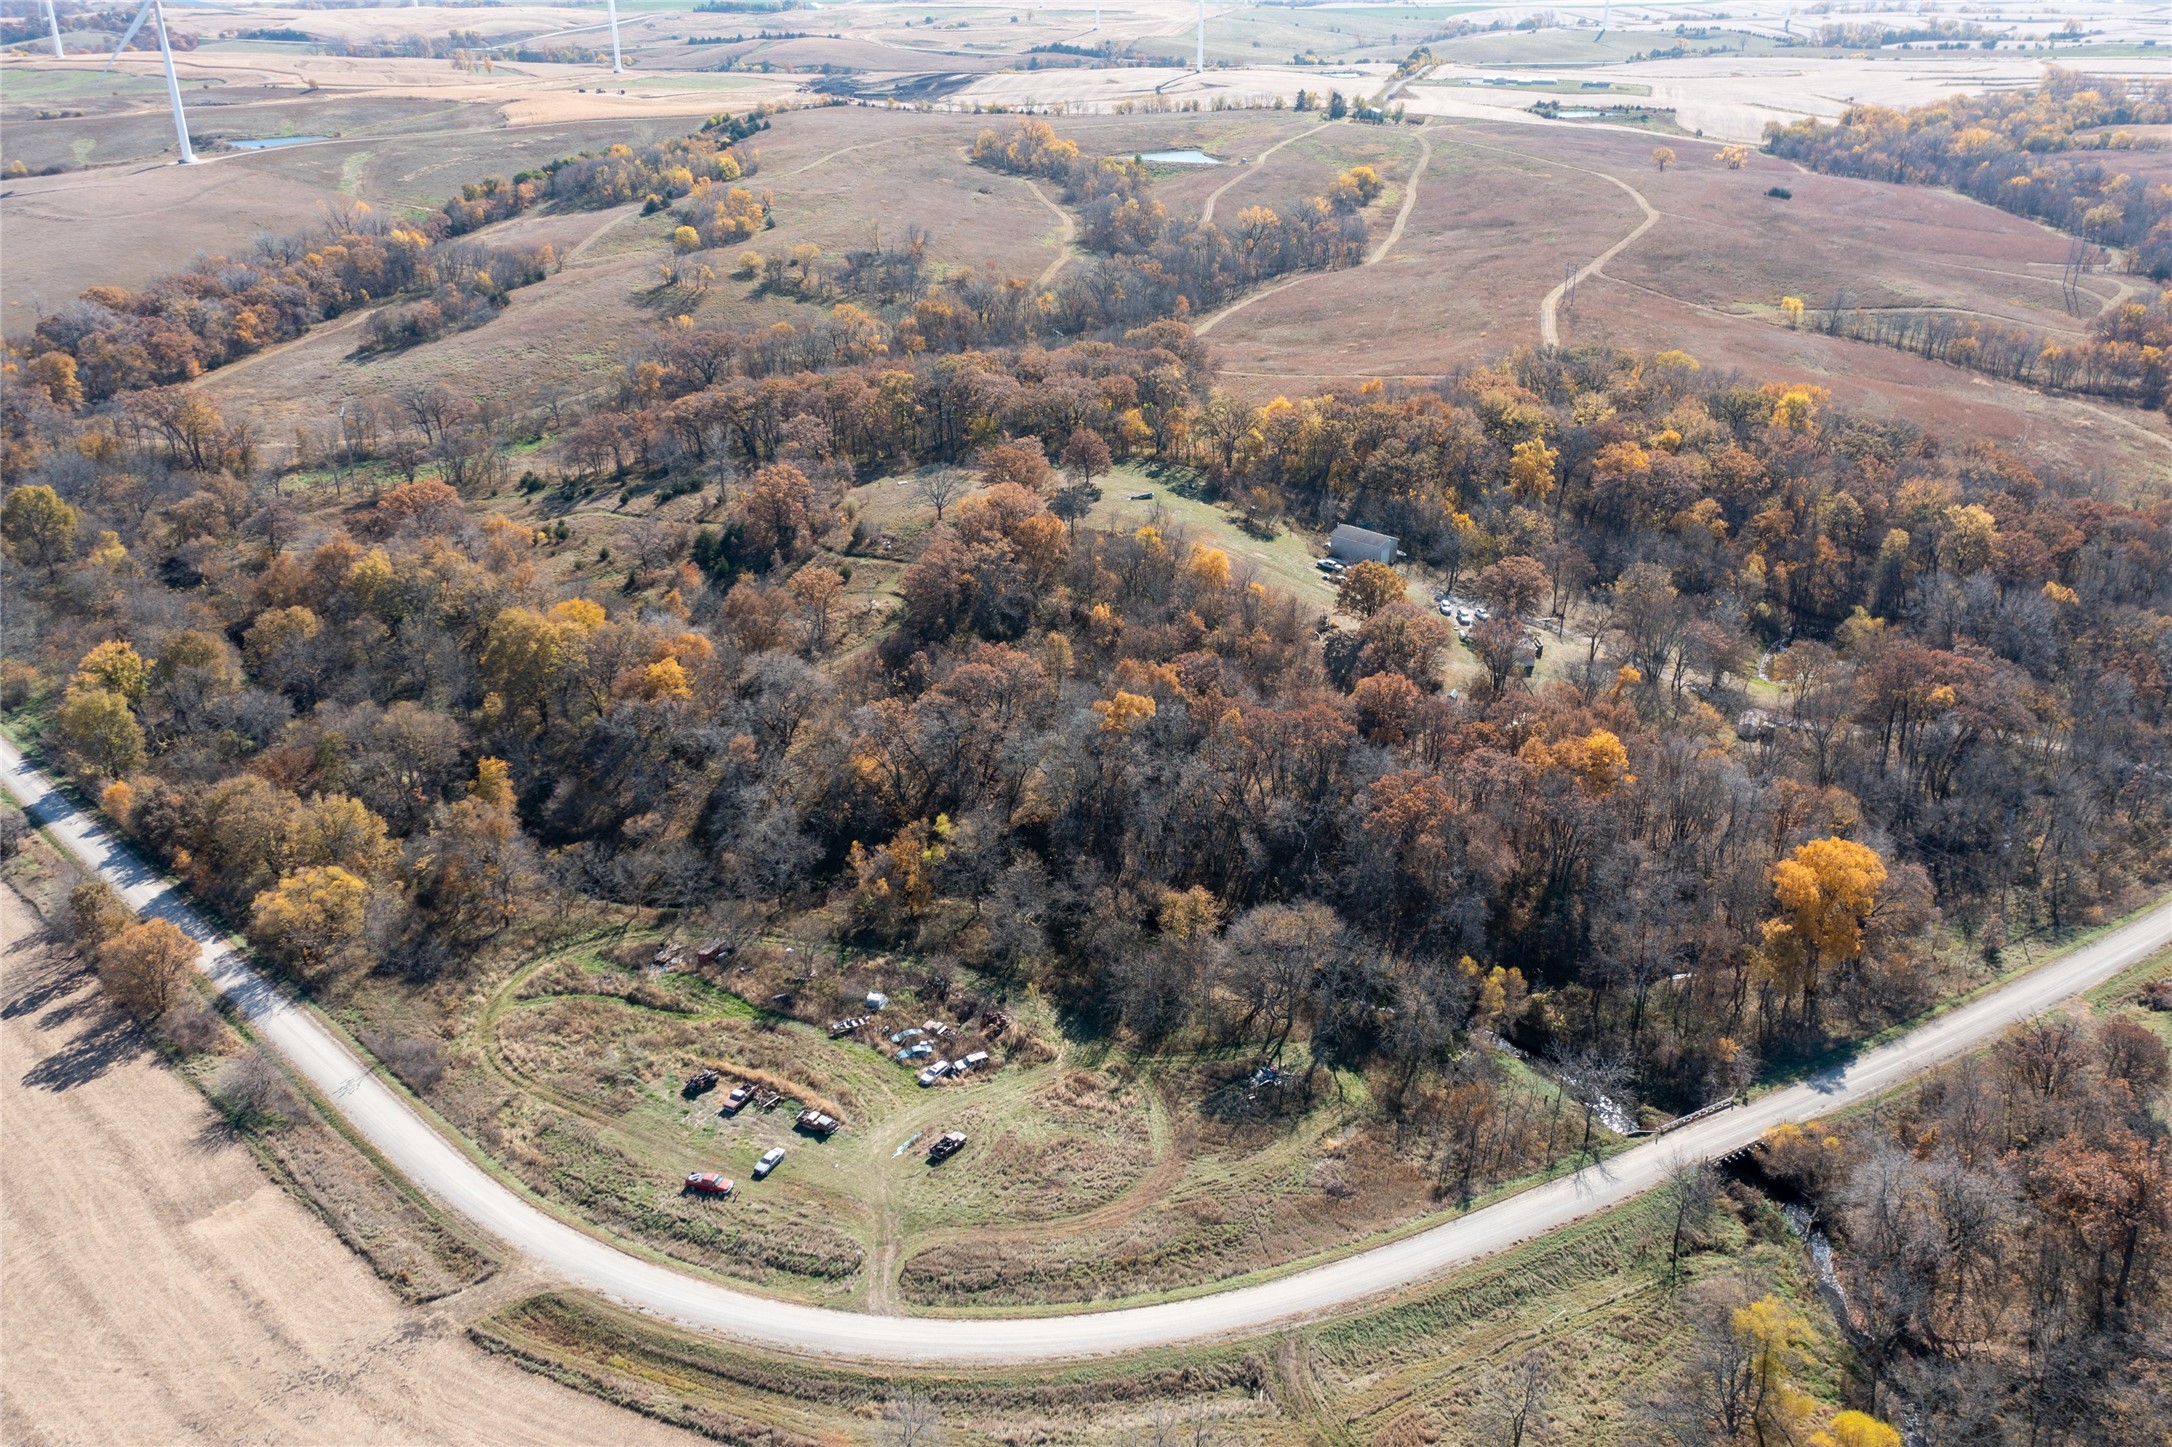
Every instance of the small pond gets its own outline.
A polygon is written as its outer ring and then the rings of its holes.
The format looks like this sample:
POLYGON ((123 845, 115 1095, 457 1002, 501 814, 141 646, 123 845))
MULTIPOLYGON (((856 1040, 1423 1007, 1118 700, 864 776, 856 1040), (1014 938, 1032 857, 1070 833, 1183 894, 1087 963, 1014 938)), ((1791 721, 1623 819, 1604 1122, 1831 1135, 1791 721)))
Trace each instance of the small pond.
POLYGON ((1147 163, 1183 166, 1208 166, 1224 164, 1217 159, 1198 149, 1180 149, 1141 153, 1137 158, 1147 163))

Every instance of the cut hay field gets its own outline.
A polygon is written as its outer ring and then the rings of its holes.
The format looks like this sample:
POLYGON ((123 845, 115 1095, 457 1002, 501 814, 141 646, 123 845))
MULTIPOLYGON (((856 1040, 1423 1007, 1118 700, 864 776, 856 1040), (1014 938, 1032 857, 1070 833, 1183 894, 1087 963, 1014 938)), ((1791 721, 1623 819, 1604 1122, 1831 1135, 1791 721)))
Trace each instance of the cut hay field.
MULTIPOLYGON (((333 136, 325 143, 225 154, 193 168, 143 161, 10 180, 0 201, 0 222, 7 230, 4 327, 13 336, 90 285, 137 286, 206 252, 230 253, 247 247, 253 235, 305 231, 320 223, 323 206, 354 199, 383 210, 433 209, 466 182, 513 172, 585 149, 686 134, 685 118, 619 119, 509 128, 498 106, 420 99, 331 97, 321 101, 278 99, 192 111, 192 129, 199 138, 293 134, 333 136)), ((39 146, 73 146, 67 136, 140 154, 173 145, 169 119, 163 111, 32 124, 9 122, 8 155, 25 133, 39 146)))
MULTIPOLYGON (((515 294, 504 314, 486 326, 388 359, 351 361, 355 335, 323 329, 283 351, 278 365, 249 365, 210 375, 202 385, 224 405, 244 406, 265 419, 267 436, 285 437, 294 420, 340 400, 440 380, 468 392, 503 398, 548 381, 582 389, 599 385, 621 363, 622 351, 660 321, 682 313, 714 326, 749 327, 819 315, 810 304, 766 293, 754 281, 724 275, 701 297, 660 290, 656 273, 674 223, 668 213, 644 218, 628 206, 614 211, 532 214, 487 233, 496 240, 548 239, 569 258, 561 273, 515 294)), ((777 254, 808 243, 830 254, 880 239, 894 244, 914 224, 929 232, 929 254, 939 266, 993 266, 1014 274, 1037 274, 1061 252, 1059 223, 1023 182, 969 167, 963 153, 982 124, 970 117, 886 113, 857 107, 787 113, 750 145, 761 161, 752 183, 773 196, 773 228, 707 258, 721 272, 730 273, 744 248, 777 254)), ((447 166, 447 184, 466 175, 447 166)))

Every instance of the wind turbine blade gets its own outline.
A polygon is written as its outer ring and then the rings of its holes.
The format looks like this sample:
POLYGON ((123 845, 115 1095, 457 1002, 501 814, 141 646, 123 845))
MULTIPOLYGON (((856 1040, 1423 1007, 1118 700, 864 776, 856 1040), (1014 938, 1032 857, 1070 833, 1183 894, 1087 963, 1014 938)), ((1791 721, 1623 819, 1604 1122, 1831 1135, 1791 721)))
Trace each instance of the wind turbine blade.
POLYGON ((101 71, 102 74, 109 71, 150 16, 154 0, 145 0, 145 2, 121 37, 112 55, 101 71))

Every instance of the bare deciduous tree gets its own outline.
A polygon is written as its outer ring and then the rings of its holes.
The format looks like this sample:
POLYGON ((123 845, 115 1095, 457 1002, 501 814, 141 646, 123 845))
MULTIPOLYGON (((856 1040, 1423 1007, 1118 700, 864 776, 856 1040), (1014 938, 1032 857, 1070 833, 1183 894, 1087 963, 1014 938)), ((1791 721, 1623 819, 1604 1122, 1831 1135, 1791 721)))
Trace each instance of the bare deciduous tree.
POLYGON ((1480 1440, 1504 1447, 1533 1447, 1548 1440, 1549 1410, 1555 1375, 1552 1360, 1542 1348, 1529 1349, 1488 1377, 1472 1415, 1483 1434, 1480 1440))

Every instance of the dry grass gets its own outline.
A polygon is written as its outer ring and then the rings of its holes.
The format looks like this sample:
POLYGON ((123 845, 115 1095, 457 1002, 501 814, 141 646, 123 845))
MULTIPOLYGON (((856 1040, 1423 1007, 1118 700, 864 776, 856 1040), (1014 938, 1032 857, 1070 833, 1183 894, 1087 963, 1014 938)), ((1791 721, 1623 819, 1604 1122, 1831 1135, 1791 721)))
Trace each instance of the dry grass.
POLYGON ((529 1298, 479 1324, 475 1339, 535 1369, 661 1418, 731 1435, 727 1423, 760 1422, 785 1442, 863 1435, 884 1406, 911 1391, 932 1403, 950 1440, 964 1444, 1132 1442, 1162 1423, 1211 1422, 1225 1441, 1279 1447, 1320 1442, 1467 1443, 1490 1440, 1475 1414, 1496 1370, 1526 1350, 1539 1349, 1554 1362, 1553 1408, 1559 1439, 1603 1447, 1642 1440, 1630 1405, 1678 1362, 1687 1333, 1677 1303, 1684 1290, 1717 1275, 1742 1271, 1790 1300, 1822 1331, 1806 1385, 1831 1401, 1848 1366, 1836 1333, 1809 1284, 1804 1254, 1760 1198, 1740 1196, 1678 1277, 1669 1277, 1654 1212, 1629 1206, 1345 1318, 1263 1337, 1027 1371, 899 1370, 878 1375, 742 1349, 683 1334, 570 1292, 529 1298))
MULTIPOLYGON (((1648 140, 1603 130, 1437 121, 1426 130, 1435 152, 1404 238, 1380 265, 1314 277, 1231 314, 1211 335, 1231 387, 1255 398, 1372 376, 1433 380, 1537 340, 1539 302, 1567 271, 1601 253, 1641 219, 1635 203, 1601 176, 1635 186, 1661 214, 1659 222, 1579 290, 1560 318, 1563 343, 1688 350, 1710 368, 1738 369, 1751 380, 1809 381, 1830 388, 1840 406, 1908 420, 1955 437, 1994 437, 2078 471, 2162 477, 2172 473, 2172 432, 2156 414, 2059 398, 1863 343, 1787 331, 1777 323, 1779 298, 1794 294, 1819 307, 1842 295, 1854 306, 1944 307, 2062 335, 2087 326, 2062 308, 2057 284, 2068 243, 2044 228, 1946 192, 1806 174, 1764 157, 1735 172, 1713 163, 1709 144, 1679 141, 1680 166, 1662 175, 1651 166, 1648 140), (1794 191, 1790 202, 1764 195, 1776 183, 1794 191)), ((2131 283, 2113 275, 2088 279, 2091 308, 2121 299, 2131 283)))

